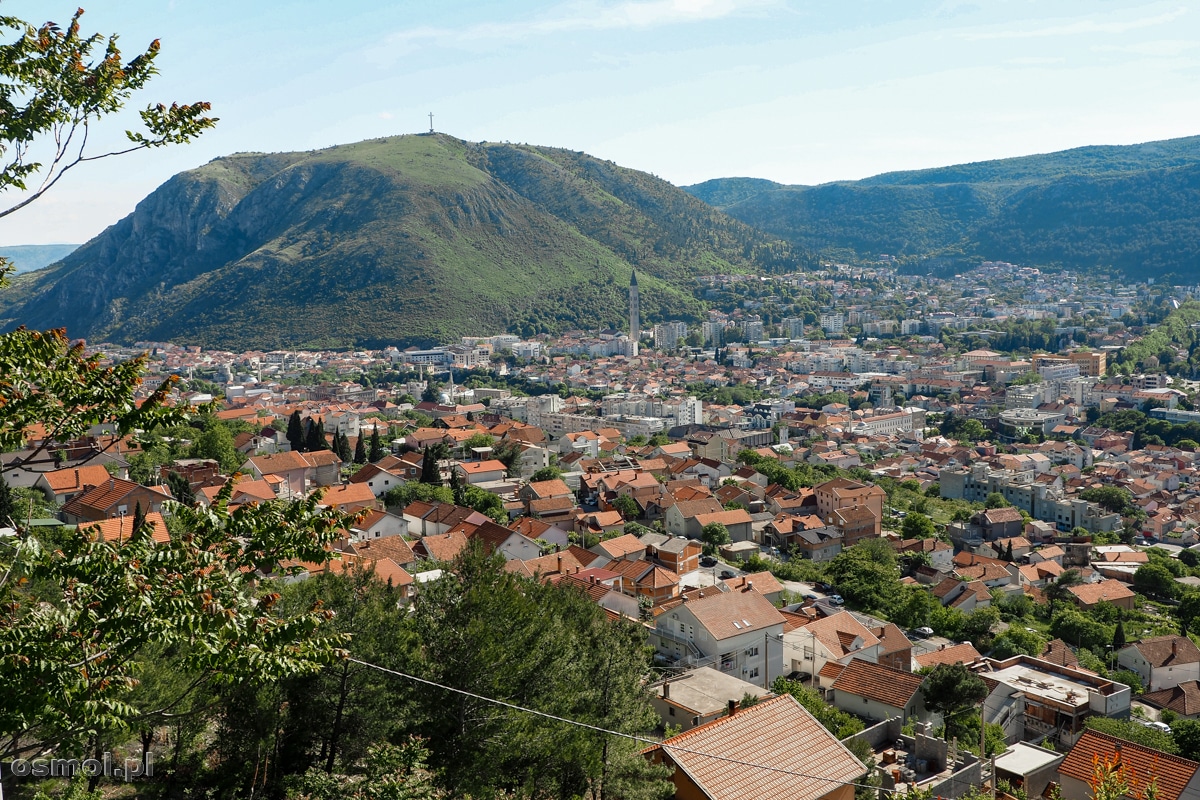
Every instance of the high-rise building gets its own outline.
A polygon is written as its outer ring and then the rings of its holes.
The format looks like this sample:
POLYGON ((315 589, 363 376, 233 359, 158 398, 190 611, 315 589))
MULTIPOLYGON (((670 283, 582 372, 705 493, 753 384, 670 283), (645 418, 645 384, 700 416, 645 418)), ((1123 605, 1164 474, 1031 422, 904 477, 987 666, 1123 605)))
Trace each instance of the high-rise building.
POLYGON ((686 339, 688 332, 686 323, 678 321, 673 321, 655 325, 653 331, 655 349, 666 351, 675 350, 679 345, 680 341, 686 339))
POLYGON ((741 326, 746 341, 751 342, 757 342, 762 340, 764 333, 764 326, 760 318, 753 317, 744 321, 741 326))
POLYGON ((792 339, 796 339, 803 338, 804 334, 804 322, 803 318, 790 317, 782 320, 782 326, 785 333, 792 339))
POLYGON ((630 328, 629 336, 632 346, 633 355, 637 354, 640 341, 640 313, 638 289, 638 285, 636 277, 636 269, 631 273, 631 280, 629 288, 629 306, 630 328))
POLYGON ((724 323, 717 321, 706 321, 702 323, 702 331, 704 339, 706 345, 712 345, 716 347, 720 347, 722 343, 722 337, 724 329, 724 323))

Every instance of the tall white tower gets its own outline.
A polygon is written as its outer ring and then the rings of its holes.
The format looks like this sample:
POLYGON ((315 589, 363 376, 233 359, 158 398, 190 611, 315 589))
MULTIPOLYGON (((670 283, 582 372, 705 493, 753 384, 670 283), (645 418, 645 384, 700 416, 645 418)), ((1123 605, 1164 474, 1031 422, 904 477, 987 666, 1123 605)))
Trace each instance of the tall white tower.
POLYGON ((631 274, 631 280, 629 288, 629 305, 630 327, 629 337, 634 346, 635 352, 640 342, 640 313, 638 287, 636 275, 636 269, 631 274))

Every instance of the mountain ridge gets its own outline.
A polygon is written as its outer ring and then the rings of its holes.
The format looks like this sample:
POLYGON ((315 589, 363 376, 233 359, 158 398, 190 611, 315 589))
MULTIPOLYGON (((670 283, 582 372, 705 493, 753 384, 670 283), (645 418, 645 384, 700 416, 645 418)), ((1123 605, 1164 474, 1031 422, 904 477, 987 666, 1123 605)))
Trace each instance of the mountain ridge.
POLYGON ((227 349, 372 346, 445 342, 463 335, 513 330, 528 335, 576 326, 597 327, 624 320, 628 275, 637 267, 646 317, 698 319, 695 278, 702 273, 793 268, 807 258, 793 248, 722 214, 662 180, 580 153, 554 148, 466 142, 443 134, 380 138, 306 153, 233 154, 173 177, 141 201, 132 213, 50 268, 19 277, 0 300, 4 324, 68 325, 71 335, 118 342, 177 340, 227 349))
POLYGON ((865 257, 886 253, 918 266, 926 259, 994 259, 1082 269, 1115 268, 1133 277, 1160 277, 1169 272, 1200 280, 1194 242, 1200 230, 1200 135, 1131 145, 1098 145, 1048 153, 875 175, 858 181, 838 181, 808 186, 740 178, 714 179, 682 188, 734 217, 800 247, 823 254, 865 257))

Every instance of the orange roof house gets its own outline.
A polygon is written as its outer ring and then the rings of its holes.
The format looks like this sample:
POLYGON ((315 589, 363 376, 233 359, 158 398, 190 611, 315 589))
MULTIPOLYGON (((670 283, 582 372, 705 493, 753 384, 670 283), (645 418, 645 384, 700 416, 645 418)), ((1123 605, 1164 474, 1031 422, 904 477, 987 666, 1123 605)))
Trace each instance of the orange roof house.
POLYGON ((853 800, 854 783, 865 774, 865 766, 789 694, 755 704, 671 738, 643 751, 652 760, 672 767, 677 798, 709 798, 713 800, 760 800, 764 798, 788 798, 792 800, 853 800))

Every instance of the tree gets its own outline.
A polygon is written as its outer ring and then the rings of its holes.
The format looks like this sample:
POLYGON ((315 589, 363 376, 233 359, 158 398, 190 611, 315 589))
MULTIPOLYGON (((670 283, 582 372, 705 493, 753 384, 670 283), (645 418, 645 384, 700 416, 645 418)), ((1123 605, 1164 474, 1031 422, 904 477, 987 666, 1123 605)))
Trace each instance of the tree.
POLYGON ((1178 748, 1181 757, 1194 761, 1200 759, 1200 721, 1181 719, 1171 723, 1172 736, 1178 748))
POLYGON ((902 536, 907 539, 923 539, 933 537, 936 533, 936 529, 931 519, 923 514, 911 511, 906 514, 901 527, 902 536))
POLYGON ((431 380, 427 382, 425 389, 422 392, 421 398, 422 402, 436 403, 440 402, 440 384, 431 380))
POLYGON ((1004 560, 1010 563, 1014 561, 1013 547, 1013 543, 1011 539, 1007 543, 1007 544, 1004 556, 1004 560))
POLYGON ((1147 563, 1138 568, 1133 577, 1133 587, 1137 592, 1161 599, 1172 599, 1175 595, 1179 586, 1168 568, 1158 563, 1147 563))
POLYGON ((986 509, 994 509, 1008 507, 1010 504, 1000 492, 991 492, 986 496, 984 503, 986 509))
POLYGON ((205 430, 196 439, 192 447, 191 454, 192 458, 211 459, 217 461, 222 474, 231 474, 239 469, 245 458, 243 454, 235 448, 233 436, 228 428, 218 420, 212 419, 205 430))
POLYGON ((1079 493, 1080 499, 1096 503, 1110 512, 1126 515, 1132 505, 1132 494, 1124 488, 1115 486, 1106 486, 1086 489, 1079 493))
POLYGON ((190 483, 186 476, 180 473, 172 471, 167 473, 167 485, 173 496, 179 502, 187 506, 191 506, 196 503, 196 499, 190 483))
POLYGON ((873 540, 867 539, 841 552, 826 566, 826 573, 847 601, 869 613, 889 614, 904 597, 895 555, 889 543, 882 539, 873 540))
POLYGON ((1117 719, 1100 716, 1091 716, 1085 722, 1085 727, 1144 746, 1156 751, 1173 755, 1178 754, 1178 746, 1170 734, 1162 732, 1128 719, 1117 719))
POLYGON ((353 455, 353 463, 361 465, 367 463, 367 455, 364 438, 361 434, 356 439, 353 455))
POLYGON ((563 475, 562 470, 556 466, 552 465, 540 469, 534 472, 530 478, 530 482, 537 482, 561 479, 563 475))
POLYGON ((455 502, 454 494, 450 488, 443 486, 419 482, 409 482, 390 490, 384 495, 385 505, 390 508, 404 508, 414 501, 431 502, 440 502, 450 504, 455 502))
POLYGON ((1069 601, 1075 596, 1069 591, 1071 587, 1081 585, 1082 577, 1078 569, 1067 569, 1054 580, 1048 583, 1043 589, 1043 593, 1048 603, 1050 615, 1054 616, 1054 606, 1056 602, 1069 601))
POLYGON ((298 408, 292 412, 289 418, 286 435, 287 440, 294 451, 303 453, 305 444, 304 425, 298 408))
POLYGON ((621 513, 623 519, 628 520, 635 520, 640 514, 640 509, 636 501, 630 495, 621 495, 614 499, 611 504, 613 508, 621 513))
POLYGON ((1045 639, 1035 632, 1026 630, 1023 626, 1015 625, 1010 625, 1008 629, 994 639, 990 656, 997 659, 1005 659, 1020 654, 1035 656, 1040 655, 1045 645, 1045 639))
POLYGON ((307 425, 305 441, 305 452, 316 452, 323 449, 325 443, 318 424, 318 420, 310 417, 307 425))
POLYGON ((370 463, 375 463, 381 460, 385 454, 382 444, 380 435, 377 423, 373 428, 372 434, 370 440, 370 446, 368 458, 370 463))
POLYGON ((948 737, 953 733, 961 723, 962 719, 987 697, 988 691, 986 683, 962 664, 937 664, 925 679, 923 690, 927 709, 944 715, 948 737))
POLYGON ((1126 643, 1126 636, 1123 621, 1118 620, 1114 632, 1112 643, 1113 651, 1122 649, 1126 643))
POLYGON ((1180 622, 1181 635, 1186 635, 1194 629, 1194 624, 1200 617, 1200 591, 1189 591, 1182 596, 1180 604, 1176 610, 1176 614, 1180 622))
POLYGON ((721 546, 731 543, 731 538, 728 530, 726 526, 719 522, 712 522, 702 528, 701 540, 704 542, 704 551, 708 554, 715 554, 721 546))
POLYGON ((0 83, 5 87, 0 102, 0 151, 7 160, 0 166, 0 190, 15 189, 27 192, 25 198, 0 212, 2 218, 34 202, 78 164, 149 148, 188 142, 215 125, 217 119, 205 116, 211 107, 207 102, 148 106, 140 112, 145 132, 127 131, 128 147, 101 153, 87 151, 88 133, 102 118, 120 111, 135 92, 143 88, 157 72, 155 61, 161 48, 157 39, 131 60, 124 61, 115 36, 83 35, 80 29, 81 8, 64 29, 50 22, 37 27, 11 16, 0 17, 0 26, 16 33, 18 38, 0 47, 0 83), (40 174, 40 183, 31 181, 40 174))
POLYGON ((4 478, 0 475, 0 527, 12 527, 16 525, 16 521, 19 517, 11 488, 4 478))

